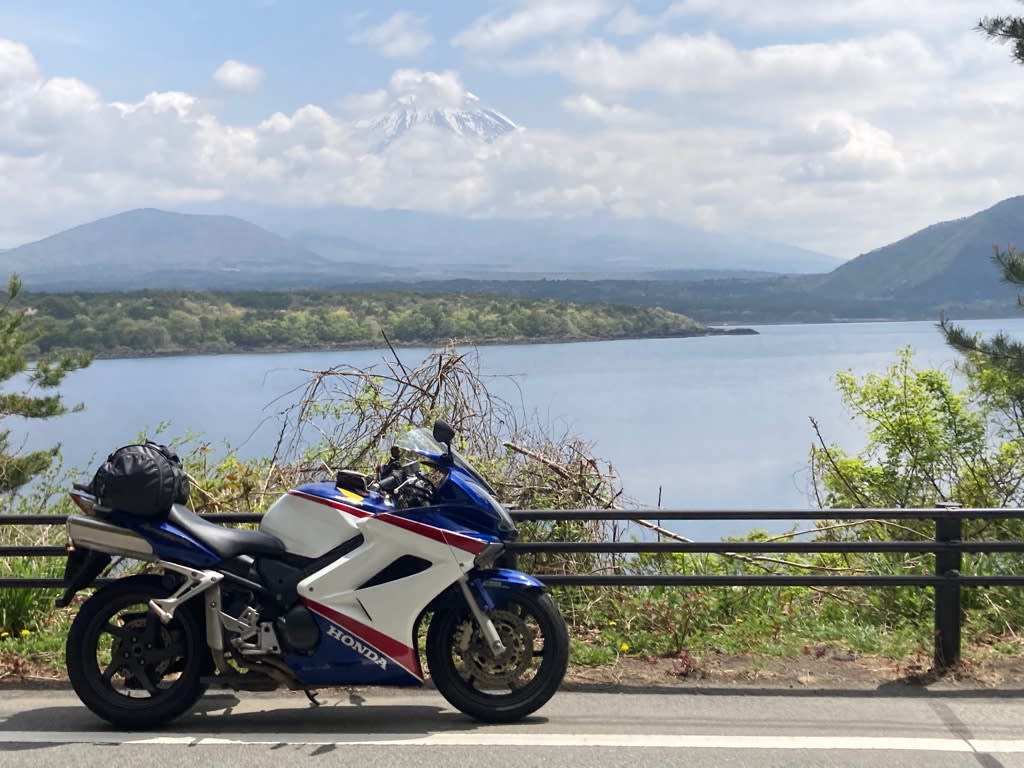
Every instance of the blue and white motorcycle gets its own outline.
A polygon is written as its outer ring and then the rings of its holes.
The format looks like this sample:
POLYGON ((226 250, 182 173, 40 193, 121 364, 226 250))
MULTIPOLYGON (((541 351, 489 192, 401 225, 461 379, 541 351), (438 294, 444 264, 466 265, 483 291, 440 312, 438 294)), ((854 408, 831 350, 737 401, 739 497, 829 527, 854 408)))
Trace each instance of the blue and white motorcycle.
POLYGON ((96 497, 77 487, 72 496, 85 515, 68 518, 69 554, 64 602, 109 569, 112 557, 147 562, 146 573, 112 580, 84 602, 69 631, 66 654, 69 681, 85 705, 102 718, 121 727, 139 728, 160 725, 188 711, 210 685, 243 690, 270 690, 280 686, 308 692, 323 687, 363 685, 420 685, 425 679, 419 650, 421 621, 429 617, 423 644, 430 678, 453 707, 480 721, 501 722, 522 719, 546 703, 560 685, 567 666, 569 644, 565 622, 542 583, 530 575, 495 565, 517 530, 485 479, 450 446, 455 432, 440 420, 431 431, 415 428, 400 438, 378 479, 343 470, 335 481, 304 485, 286 493, 269 508, 256 531, 230 529, 202 519, 186 507, 175 503, 164 519, 152 520, 100 506, 96 497))

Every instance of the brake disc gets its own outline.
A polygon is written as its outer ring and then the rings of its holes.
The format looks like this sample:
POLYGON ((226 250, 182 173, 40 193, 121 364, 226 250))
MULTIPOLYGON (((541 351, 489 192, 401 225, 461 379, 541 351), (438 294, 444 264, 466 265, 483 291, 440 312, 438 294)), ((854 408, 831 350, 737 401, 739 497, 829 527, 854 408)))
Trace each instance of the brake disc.
POLYGON ((456 639, 456 650, 467 665, 469 674, 472 679, 485 685, 510 686, 528 670, 533 660, 533 634, 524 619, 512 613, 498 610, 491 613, 490 617, 505 648, 505 652, 496 658, 478 627, 473 631, 464 650, 458 646, 465 644, 465 634, 456 639))

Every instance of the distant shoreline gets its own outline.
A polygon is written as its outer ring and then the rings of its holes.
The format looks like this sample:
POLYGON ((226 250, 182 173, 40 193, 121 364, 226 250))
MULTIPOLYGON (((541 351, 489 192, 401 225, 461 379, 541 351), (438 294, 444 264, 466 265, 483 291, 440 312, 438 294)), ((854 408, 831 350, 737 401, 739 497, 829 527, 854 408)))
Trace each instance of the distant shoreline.
MULTIPOLYGON (((588 343, 612 341, 637 341, 658 339, 691 338, 714 336, 741 336, 758 335, 758 331, 748 327, 708 327, 680 332, 619 335, 612 335, 600 337, 548 337, 480 340, 440 339, 411 342, 391 342, 395 349, 405 349, 442 346, 448 343, 464 346, 480 347, 489 346, 515 346, 588 343)), ((140 352, 126 349, 91 353, 95 360, 118 360, 203 356, 273 354, 361 351, 389 348, 387 343, 383 341, 376 344, 364 342, 298 346, 249 346, 226 349, 184 349, 148 352, 140 352)))

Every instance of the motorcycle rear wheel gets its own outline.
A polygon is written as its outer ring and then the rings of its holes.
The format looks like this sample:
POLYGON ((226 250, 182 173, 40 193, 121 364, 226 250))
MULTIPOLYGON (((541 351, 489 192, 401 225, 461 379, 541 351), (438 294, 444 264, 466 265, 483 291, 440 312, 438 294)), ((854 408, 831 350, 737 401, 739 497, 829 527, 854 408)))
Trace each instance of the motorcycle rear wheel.
POLYGON ((158 576, 134 576, 117 581, 102 588, 86 601, 72 623, 67 639, 66 656, 68 675, 73 688, 84 704, 98 716, 118 727, 133 728, 155 727, 174 719, 192 707, 207 689, 201 680, 206 650, 202 623, 188 605, 179 608, 166 626, 148 607, 149 599, 167 597, 170 593, 158 576))
POLYGON ((430 675, 439 692, 458 710, 478 720, 486 722, 508 722, 522 719, 540 708, 553 696, 563 679, 568 663, 569 641, 565 622, 550 595, 540 592, 522 592, 512 596, 489 614, 507 651, 499 657, 494 656, 465 604, 453 603, 451 607, 435 614, 429 625, 426 640, 426 654, 430 675))

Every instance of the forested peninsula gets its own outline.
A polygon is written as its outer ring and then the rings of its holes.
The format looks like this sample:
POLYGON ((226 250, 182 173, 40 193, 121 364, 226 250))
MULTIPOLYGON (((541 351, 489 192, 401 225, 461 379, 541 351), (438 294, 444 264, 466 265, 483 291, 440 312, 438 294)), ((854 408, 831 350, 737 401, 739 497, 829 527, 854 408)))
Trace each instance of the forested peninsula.
POLYGON ((658 307, 535 300, 483 295, 388 292, 362 293, 301 291, 217 292, 143 291, 126 293, 23 294, 18 300, 25 310, 25 328, 35 336, 30 352, 40 355, 59 350, 79 349, 100 357, 129 357, 161 355, 379 347, 387 339, 399 345, 435 345, 453 340, 466 344, 532 343, 676 337, 755 333, 749 329, 711 329, 688 317, 658 307))

